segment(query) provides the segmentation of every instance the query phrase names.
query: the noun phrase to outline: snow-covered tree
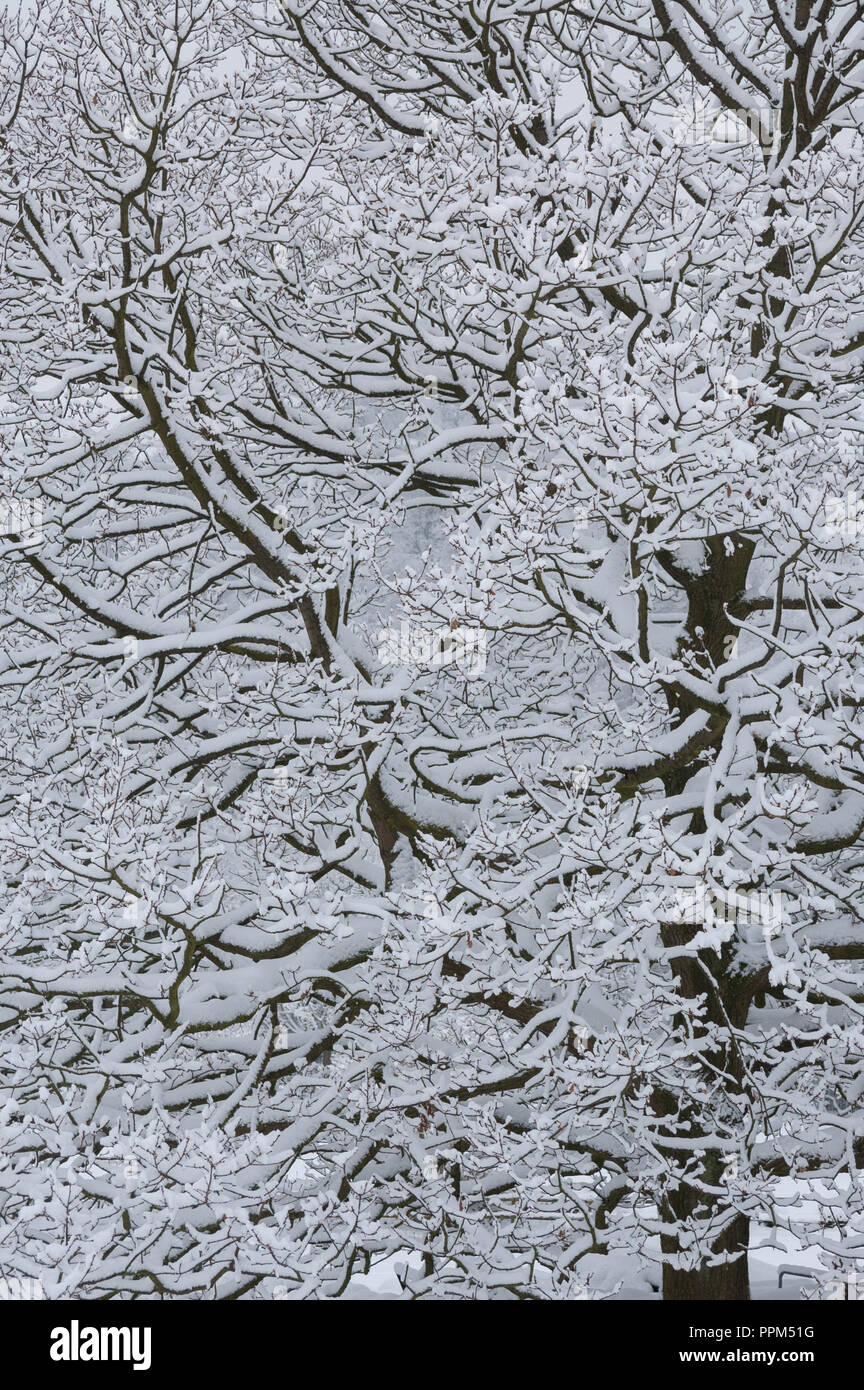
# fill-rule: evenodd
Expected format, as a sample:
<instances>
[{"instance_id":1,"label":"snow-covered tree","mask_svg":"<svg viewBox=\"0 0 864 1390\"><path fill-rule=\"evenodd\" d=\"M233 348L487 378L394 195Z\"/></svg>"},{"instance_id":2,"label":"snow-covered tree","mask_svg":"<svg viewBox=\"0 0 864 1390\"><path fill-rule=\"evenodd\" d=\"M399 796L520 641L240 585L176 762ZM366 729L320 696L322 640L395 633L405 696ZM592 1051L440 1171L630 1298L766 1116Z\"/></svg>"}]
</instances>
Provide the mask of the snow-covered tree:
<instances>
[{"instance_id":1,"label":"snow-covered tree","mask_svg":"<svg viewBox=\"0 0 864 1390\"><path fill-rule=\"evenodd\" d=\"M864 6L820 0L424 0L173 0L51 0L4 19L0 150L3 580L0 984L2 1169L0 1272L41 1279L48 1297L340 1298L387 1261L406 1297L555 1299L604 1296L660 1264L664 1298L747 1298L751 1224L819 1248L827 1278L864 1260L864 856L864 504L860 495L864 326Z\"/></svg>"}]
</instances>

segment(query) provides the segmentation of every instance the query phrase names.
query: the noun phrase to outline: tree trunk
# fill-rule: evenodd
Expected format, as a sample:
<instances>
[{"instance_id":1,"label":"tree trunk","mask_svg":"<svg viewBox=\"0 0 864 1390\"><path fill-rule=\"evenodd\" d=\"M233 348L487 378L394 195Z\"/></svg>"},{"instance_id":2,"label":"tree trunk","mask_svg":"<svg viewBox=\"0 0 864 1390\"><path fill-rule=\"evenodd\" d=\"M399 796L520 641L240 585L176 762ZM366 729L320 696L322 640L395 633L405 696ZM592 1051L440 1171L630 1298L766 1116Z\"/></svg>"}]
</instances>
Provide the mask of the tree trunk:
<instances>
[{"instance_id":1,"label":"tree trunk","mask_svg":"<svg viewBox=\"0 0 864 1390\"><path fill-rule=\"evenodd\" d=\"M690 1270L681 1270L663 1266L662 1296L664 1301L750 1301L749 1270L747 1252L749 1241L749 1218L738 1213L715 1246L715 1251L744 1251L739 1257L721 1265Z\"/></svg>"}]
</instances>

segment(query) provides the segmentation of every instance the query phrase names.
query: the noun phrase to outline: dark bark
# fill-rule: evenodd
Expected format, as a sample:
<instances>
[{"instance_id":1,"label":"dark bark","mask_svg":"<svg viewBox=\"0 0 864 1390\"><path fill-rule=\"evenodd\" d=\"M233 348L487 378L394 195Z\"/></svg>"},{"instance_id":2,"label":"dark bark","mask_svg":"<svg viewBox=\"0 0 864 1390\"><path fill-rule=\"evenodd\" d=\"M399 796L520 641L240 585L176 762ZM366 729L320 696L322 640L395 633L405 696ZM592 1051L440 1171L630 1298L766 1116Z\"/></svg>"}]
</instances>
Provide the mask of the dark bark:
<instances>
[{"instance_id":1,"label":"dark bark","mask_svg":"<svg viewBox=\"0 0 864 1390\"><path fill-rule=\"evenodd\" d=\"M749 1241L749 1218L737 1213L715 1247L716 1252L743 1252L740 1256L713 1267L704 1266L695 1270L680 1270L664 1266L663 1272L662 1295L664 1301L750 1301L749 1271L747 1253Z\"/></svg>"}]
</instances>

